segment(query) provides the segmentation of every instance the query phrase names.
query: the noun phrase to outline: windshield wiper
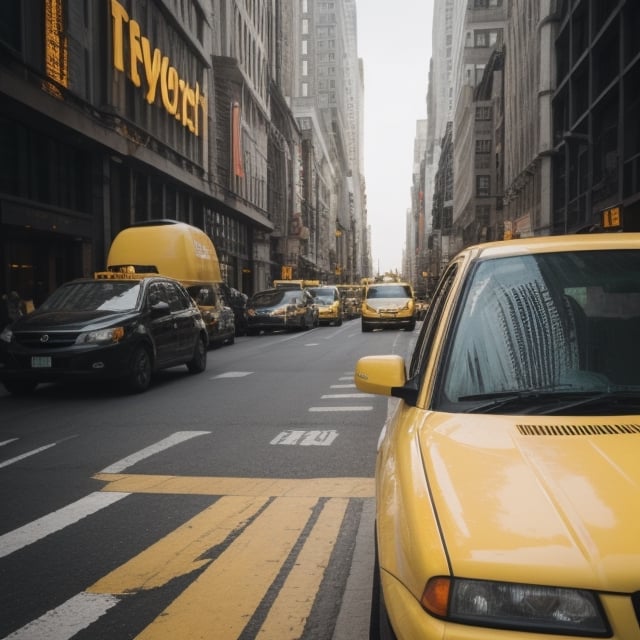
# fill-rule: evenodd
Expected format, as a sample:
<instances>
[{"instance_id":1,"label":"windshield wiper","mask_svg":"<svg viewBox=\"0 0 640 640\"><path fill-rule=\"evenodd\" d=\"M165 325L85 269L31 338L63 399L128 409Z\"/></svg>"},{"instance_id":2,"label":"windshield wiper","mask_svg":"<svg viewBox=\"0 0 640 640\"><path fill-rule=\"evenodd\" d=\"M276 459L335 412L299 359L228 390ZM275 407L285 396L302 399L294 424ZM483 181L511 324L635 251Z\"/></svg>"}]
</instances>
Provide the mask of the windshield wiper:
<instances>
[{"instance_id":1,"label":"windshield wiper","mask_svg":"<svg viewBox=\"0 0 640 640\"><path fill-rule=\"evenodd\" d=\"M549 391L536 390L532 391L509 391L468 395L459 397L458 402L479 401L485 401L466 410L467 413L490 413L504 408L517 409L522 407L530 408L542 405L546 406L551 403L555 405L559 402L587 400L593 396L593 392L561 391Z\"/></svg>"},{"instance_id":2,"label":"windshield wiper","mask_svg":"<svg viewBox=\"0 0 640 640\"><path fill-rule=\"evenodd\" d=\"M572 401L562 404L560 408L563 413L578 408L582 409L600 407L613 411L617 414L619 409L623 409L628 412L634 409L640 412L640 389L635 390L613 391L599 393L586 398L578 398Z\"/></svg>"},{"instance_id":3,"label":"windshield wiper","mask_svg":"<svg viewBox=\"0 0 640 640\"><path fill-rule=\"evenodd\" d=\"M510 391L470 395L459 397L458 401L465 402L477 400L488 400L466 410L467 413L491 413L507 408L512 410L537 408L536 415L548 415L558 413L566 414L577 408L582 409L600 407L607 409L607 414L611 411L617 412L622 408L628 411L636 407L640 410L640 389L632 388L623 390L601 391L576 391L544 391L540 390L516 392Z\"/></svg>"}]
</instances>

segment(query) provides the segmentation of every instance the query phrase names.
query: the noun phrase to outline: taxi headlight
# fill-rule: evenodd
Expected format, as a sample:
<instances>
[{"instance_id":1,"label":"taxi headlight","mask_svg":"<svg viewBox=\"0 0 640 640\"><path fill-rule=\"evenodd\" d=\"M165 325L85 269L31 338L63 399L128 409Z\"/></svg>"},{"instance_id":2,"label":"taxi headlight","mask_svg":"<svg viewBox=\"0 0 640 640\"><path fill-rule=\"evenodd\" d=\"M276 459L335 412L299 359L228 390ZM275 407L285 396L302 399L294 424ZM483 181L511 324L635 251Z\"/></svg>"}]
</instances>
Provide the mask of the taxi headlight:
<instances>
[{"instance_id":1,"label":"taxi headlight","mask_svg":"<svg viewBox=\"0 0 640 640\"><path fill-rule=\"evenodd\" d=\"M13 337L13 334L9 327L5 327L0 334L0 338L3 342L10 343Z\"/></svg>"},{"instance_id":2,"label":"taxi headlight","mask_svg":"<svg viewBox=\"0 0 640 640\"><path fill-rule=\"evenodd\" d=\"M554 634L592 635L604 637L610 635L610 629L596 595L587 590L540 586L527 584L498 582L444 577L437 577L428 582L422 597L422 605L429 612L436 616L462 624Z\"/></svg>"},{"instance_id":3,"label":"taxi headlight","mask_svg":"<svg viewBox=\"0 0 640 640\"><path fill-rule=\"evenodd\" d=\"M125 333L124 327L118 326L120 327L111 327L111 328L85 332L82 333L76 338L75 345L92 344L102 344L117 343L124 337Z\"/></svg>"}]
</instances>

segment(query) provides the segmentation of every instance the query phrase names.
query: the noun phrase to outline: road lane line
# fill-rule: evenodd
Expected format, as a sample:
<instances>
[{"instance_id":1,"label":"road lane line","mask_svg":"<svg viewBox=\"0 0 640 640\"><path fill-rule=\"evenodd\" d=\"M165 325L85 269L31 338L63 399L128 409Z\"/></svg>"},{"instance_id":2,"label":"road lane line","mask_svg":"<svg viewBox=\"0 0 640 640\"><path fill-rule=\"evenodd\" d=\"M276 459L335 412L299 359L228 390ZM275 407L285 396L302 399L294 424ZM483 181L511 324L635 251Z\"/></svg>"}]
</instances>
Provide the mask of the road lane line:
<instances>
[{"instance_id":1,"label":"road lane line","mask_svg":"<svg viewBox=\"0 0 640 640\"><path fill-rule=\"evenodd\" d=\"M43 451L53 447L59 443L55 442L38 448L25 453L0 463L0 468L6 467L28 457L35 455Z\"/></svg>"},{"instance_id":2,"label":"road lane line","mask_svg":"<svg viewBox=\"0 0 640 640\"><path fill-rule=\"evenodd\" d=\"M10 554L66 527L116 502L130 494L121 492L94 492L79 500L21 527L0 536L0 558Z\"/></svg>"},{"instance_id":3,"label":"road lane line","mask_svg":"<svg viewBox=\"0 0 640 640\"><path fill-rule=\"evenodd\" d=\"M372 406L328 406L324 407L311 407L307 410L310 412L339 412L343 411L347 412L370 411L374 410Z\"/></svg>"},{"instance_id":4,"label":"road lane line","mask_svg":"<svg viewBox=\"0 0 640 640\"><path fill-rule=\"evenodd\" d=\"M56 608L49 611L39 618L31 622L7 636L3 640L68 640L97 620L119 601L116 597L107 595L89 594L84 592L75 596Z\"/></svg>"},{"instance_id":5,"label":"road lane line","mask_svg":"<svg viewBox=\"0 0 640 640\"><path fill-rule=\"evenodd\" d=\"M214 638L218 640L236 640L257 608L288 557L312 514L316 498L275 499L240 535L236 540L139 635L135 640L165 640L169 638Z\"/></svg>"},{"instance_id":6,"label":"road lane line","mask_svg":"<svg viewBox=\"0 0 640 640\"><path fill-rule=\"evenodd\" d=\"M95 583L87 591L93 593L118 595L161 587L173 579L186 575L210 563L212 559L206 555L209 550L222 543L235 531L256 515L268 501L267 497L225 496L209 507Z\"/></svg>"},{"instance_id":7,"label":"road lane line","mask_svg":"<svg viewBox=\"0 0 640 640\"><path fill-rule=\"evenodd\" d=\"M13 438L0 442L0 446L4 446L9 444L18 440L17 436L16 438Z\"/></svg>"},{"instance_id":8,"label":"road lane line","mask_svg":"<svg viewBox=\"0 0 640 640\"><path fill-rule=\"evenodd\" d=\"M330 499L325 505L316 523L306 539L293 567L274 601L264 622L257 635L258 638L272 639L301 638L321 583L342 524L349 499Z\"/></svg>"},{"instance_id":9,"label":"road lane line","mask_svg":"<svg viewBox=\"0 0 640 640\"><path fill-rule=\"evenodd\" d=\"M363 393L343 393L339 394L326 394L321 396L321 399L337 399L346 398L344 399L353 398L369 398L374 397L373 394Z\"/></svg>"},{"instance_id":10,"label":"road lane line","mask_svg":"<svg viewBox=\"0 0 640 640\"><path fill-rule=\"evenodd\" d=\"M210 431L183 431L177 432L166 438L160 441L122 459L103 469L100 473L119 473L138 462L178 444L198 436L210 434Z\"/></svg>"},{"instance_id":11,"label":"road lane line","mask_svg":"<svg viewBox=\"0 0 640 640\"><path fill-rule=\"evenodd\" d=\"M331 390L332 389L349 388L354 388L356 387L355 383L351 383L353 384L340 384L330 385Z\"/></svg>"},{"instance_id":12,"label":"road lane line","mask_svg":"<svg viewBox=\"0 0 640 640\"><path fill-rule=\"evenodd\" d=\"M106 492L116 492L160 494L219 495L261 496L274 497L342 497L365 498L374 497L374 479L366 477L327 477L300 479L215 477L163 476L126 474L98 474L94 478L108 483L101 491Z\"/></svg>"}]
</instances>

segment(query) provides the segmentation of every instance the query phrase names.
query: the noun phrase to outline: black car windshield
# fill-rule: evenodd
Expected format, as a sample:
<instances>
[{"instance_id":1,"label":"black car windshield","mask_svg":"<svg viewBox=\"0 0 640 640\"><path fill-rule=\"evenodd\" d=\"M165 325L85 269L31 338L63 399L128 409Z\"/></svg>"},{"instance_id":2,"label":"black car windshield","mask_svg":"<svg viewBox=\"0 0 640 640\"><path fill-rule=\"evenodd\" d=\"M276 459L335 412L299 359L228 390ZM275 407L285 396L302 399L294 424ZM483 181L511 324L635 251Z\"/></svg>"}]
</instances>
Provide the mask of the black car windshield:
<instances>
[{"instance_id":1,"label":"black car windshield","mask_svg":"<svg viewBox=\"0 0 640 640\"><path fill-rule=\"evenodd\" d=\"M293 304L300 301L303 295L301 290L297 289L272 289L274 290L263 291L255 294L251 299L250 306L259 308L260 307L272 307L284 304Z\"/></svg>"},{"instance_id":2,"label":"black car windshield","mask_svg":"<svg viewBox=\"0 0 640 640\"><path fill-rule=\"evenodd\" d=\"M334 289L330 288L312 288L308 290L313 297L315 302L319 304L329 305L339 298L338 297Z\"/></svg>"},{"instance_id":3,"label":"black car windshield","mask_svg":"<svg viewBox=\"0 0 640 640\"><path fill-rule=\"evenodd\" d=\"M640 390L640 251L616 250L525 255L480 261L474 269L457 309L457 315L446 351L446 360L439 382L438 405L444 411L485 411L492 403L508 412L511 402L505 402L505 396L516 395L519 406L557 400L560 393L575 403L575 394L598 394Z\"/></svg>"},{"instance_id":4,"label":"black car windshield","mask_svg":"<svg viewBox=\"0 0 640 640\"><path fill-rule=\"evenodd\" d=\"M126 281L96 280L68 284L58 289L41 305L40 309L44 311L99 311L118 312L136 309L141 288L140 281Z\"/></svg>"},{"instance_id":5,"label":"black car windshield","mask_svg":"<svg viewBox=\"0 0 640 640\"><path fill-rule=\"evenodd\" d=\"M378 287L372 286L367 289L366 298L370 299L375 298L407 298L411 297L411 293L409 287L405 285L388 285Z\"/></svg>"}]
</instances>

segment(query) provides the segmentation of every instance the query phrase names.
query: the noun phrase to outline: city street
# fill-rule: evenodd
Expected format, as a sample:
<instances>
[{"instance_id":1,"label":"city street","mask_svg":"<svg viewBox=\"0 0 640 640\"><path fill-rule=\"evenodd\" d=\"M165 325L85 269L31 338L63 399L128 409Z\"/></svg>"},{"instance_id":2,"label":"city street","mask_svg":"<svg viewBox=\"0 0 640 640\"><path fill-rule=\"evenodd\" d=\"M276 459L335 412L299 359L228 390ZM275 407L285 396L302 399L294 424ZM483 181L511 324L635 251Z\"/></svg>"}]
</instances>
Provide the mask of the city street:
<instances>
[{"instance_id":1,"label":"city street","mask_svg":"<svg viewBox=\"0 0 640 640\"><path fill-rule=\"evenodd\" d=\"M40 386L31 397L14 397L0 390L0 555L1 595L0 638L37 640L151 638L277 639L354 640L368 637L369 605L373 559L374 470L376 442L390 406L384 398L358 393L353 382L354 363L360 356L391 353L409 356L418 332L391 331L362 333L358 319L336 327L321 327L309 331L236 338L235 345L209 350L207 371L191 376L183 366L159 373L148 393L130 396L102 386Z\"/></svg>"}]
</instances>

